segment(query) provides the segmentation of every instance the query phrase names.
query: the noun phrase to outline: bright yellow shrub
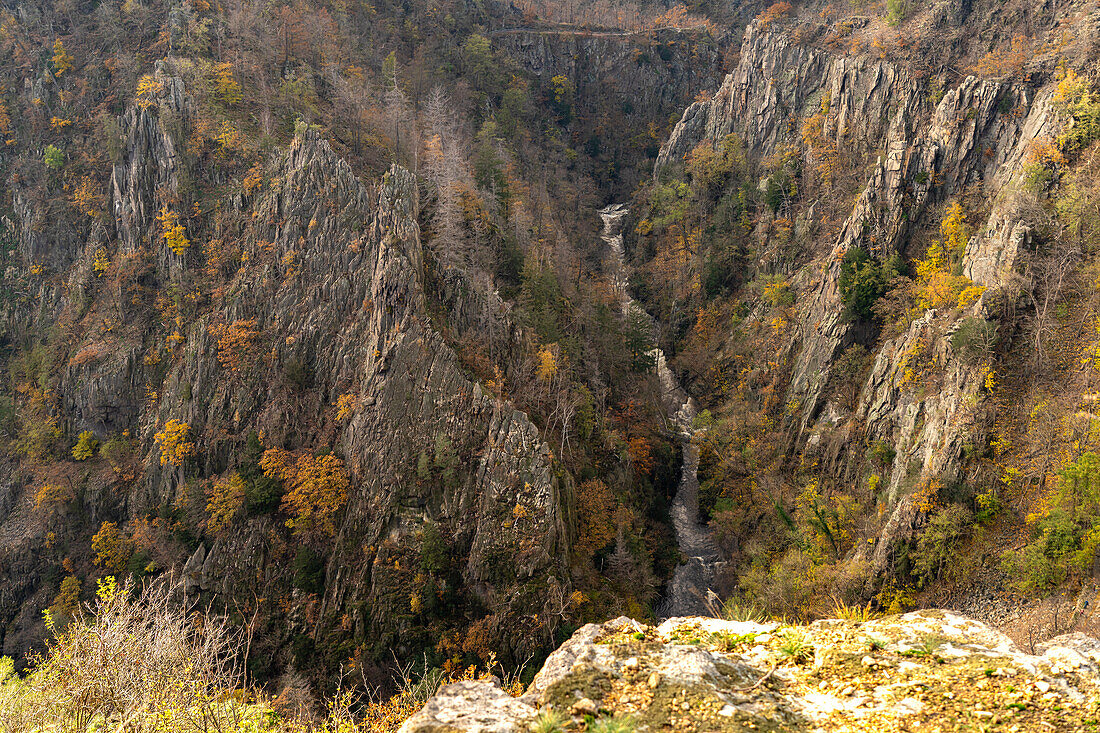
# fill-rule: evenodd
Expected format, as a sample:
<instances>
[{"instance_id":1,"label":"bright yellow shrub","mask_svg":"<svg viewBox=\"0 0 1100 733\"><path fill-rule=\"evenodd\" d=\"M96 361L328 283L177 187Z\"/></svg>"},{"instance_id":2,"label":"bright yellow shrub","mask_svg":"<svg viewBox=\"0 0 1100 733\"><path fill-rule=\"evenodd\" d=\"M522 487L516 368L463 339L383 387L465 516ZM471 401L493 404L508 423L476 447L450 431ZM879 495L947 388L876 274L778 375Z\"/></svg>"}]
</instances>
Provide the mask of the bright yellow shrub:
<instances>
[{"instance_id":1,"label":"bright yellow shrub","mask_svg":"<svg viewBox=\"0 0 1100 733\"><path fill-rule=\"evenodd\" d=\"M330 535L335 535L335 515L346 505L349 480L343 461L330 454L317 457L308 454L296 455L278 448L271 448L264 452L260 465L267 477L281 479L289 490L282 500L282 509L292 516L285 524L296 533Z\"/></svg>"},{"instance_id":2,"label":"bright yellow shrub","mask_svg":"<svg viewBox=\"0 0 1100 733\"><path fill-rule=\"evenodd\" d=\"M217 479L210 490L207 506L209 517L207 524L207 531L216 534L228 527L244 505L246 484L244 480L239 473L234 472L230 477Z\"/></svg>"},{"instance_id":3,"label":"bright yellow shrub","mask_svg":"<svg viewBox=\"0 0 1100 733\"><path fill-rule=\"evenodd\" d=\"M98 532L92 537L91 549L95 553L94 564L103 567L106 572L116 575L123 573L132 554L132 543L124 534L115 522L103 522Z\"/></svg>"},{"instance_id":4,"label":"bright yellow shrub","mask_svg":"<svg viewBox=\"0 0 1100 733\"><path fill-rule=\"evenodd\" d=\"M154 435L154 441L161 451L160 461L162 466L170 464L179 468L188 457L194 454L195 446L188 439L190 427L187 423L170 418L165 424L162 430Z\"/></svg>"},{"instance_id":5,"label":"bright yellow shrub","mask_svg":"<svg viewBox=\"0 0 1100 733\"><path fill-rule=\"evenodd\" d=\"M73 69L75 60L66 50L61 39L57 38L53 45L53 54L52 59L55 75L59 76Z\"/></svg>"},{"instance_id":6,"label":"bright yellow shrub","mask_svg":"<svg viewBox=\"0 0 1100 733\"><path fill-rule=\"evenodd\" d=\"M162 229L162 237L166 244L176 255L184 255L190 244L184 227L180 222L177 214L165 205L158 216Z\"/></svg>"}]
</instances>

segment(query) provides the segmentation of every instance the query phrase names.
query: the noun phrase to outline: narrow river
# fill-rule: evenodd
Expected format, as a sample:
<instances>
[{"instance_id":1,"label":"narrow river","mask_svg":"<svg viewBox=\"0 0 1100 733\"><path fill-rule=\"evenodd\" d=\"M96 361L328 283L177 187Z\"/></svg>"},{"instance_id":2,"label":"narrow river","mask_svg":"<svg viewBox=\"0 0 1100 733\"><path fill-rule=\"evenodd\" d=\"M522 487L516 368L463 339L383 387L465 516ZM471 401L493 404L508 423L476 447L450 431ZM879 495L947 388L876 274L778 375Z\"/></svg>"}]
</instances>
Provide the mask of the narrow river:
<instances>
[{"instance_id":1,"label":"narrow river","mask_svg":"<svg viewBox=\"0 0 1100 733\"><path fill-rule=\"evenodd\" d=\"M699 447L693 440L693 421L697 413L695 402L685 391L668 365L663 351L656 346L653 352L663 405L670 425L681 441L683 457L680 481L670 512L676 540L684 560L675 570L664 597L657 605L656 612L659 618L707 614L706 599L713 584L719 560L719 552L706 526L699 521L699 488L698 477ZM611 274L624 314L641 313L651 325L655 342L657 335L657 325L640 304L630 297L623 244L622 224L629 211L624 205L614 204L598 211L603 223L602 238L612 253Z\"/></svg>"}]
</instances>

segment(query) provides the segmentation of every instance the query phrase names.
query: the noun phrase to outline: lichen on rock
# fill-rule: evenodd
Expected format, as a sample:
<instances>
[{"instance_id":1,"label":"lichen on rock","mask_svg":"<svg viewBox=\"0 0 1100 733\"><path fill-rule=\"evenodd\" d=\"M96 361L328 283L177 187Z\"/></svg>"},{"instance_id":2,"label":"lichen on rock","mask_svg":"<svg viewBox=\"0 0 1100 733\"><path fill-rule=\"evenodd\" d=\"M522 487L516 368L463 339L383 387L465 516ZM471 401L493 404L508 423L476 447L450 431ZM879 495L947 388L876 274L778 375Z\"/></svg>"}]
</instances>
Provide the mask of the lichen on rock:
<instances>
[{"instance_id":1,"label":"lichen on rock","mask_svg":"<svg viewBox=\"0 0 1100 733\"><path fill-rule=\"evenodd\" d=\"M910 731L932 726L944 729L1005 725L1005 730L1085 730L1098 713L1100 686L1100 642L1079 633L1056 638L1043 645L1040 655L1025 654L1004 635L978 621L944 611L928 610L861 622L833 619L802 626L730 621L708 618L673 618L655 628L624 617L583 627L549 657L525 694L510 701L494 682L464 682L446 687L401 729L405 733L441 733L530 730L537 711L552 710L565 720L567 729L582 730L586 721L605 718L627 719L634 730L723 731Z\"/></svg>"}]
</instances>

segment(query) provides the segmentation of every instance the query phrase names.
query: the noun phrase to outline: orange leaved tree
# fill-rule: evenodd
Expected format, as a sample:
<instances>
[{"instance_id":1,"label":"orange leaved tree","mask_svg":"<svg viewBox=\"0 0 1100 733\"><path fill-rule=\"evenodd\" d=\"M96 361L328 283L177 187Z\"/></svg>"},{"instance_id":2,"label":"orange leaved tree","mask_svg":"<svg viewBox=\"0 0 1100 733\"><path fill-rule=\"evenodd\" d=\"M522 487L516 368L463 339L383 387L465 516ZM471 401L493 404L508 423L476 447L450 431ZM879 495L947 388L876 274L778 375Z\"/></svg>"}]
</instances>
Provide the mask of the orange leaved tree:
<instances>
[{"instance_id":1,"label":"orange leaved tree","mask_svg":"<svg viewBox=\"0 0 1100 733\"><path fill-rule=\"evenodd\" d=\"M280 448L270 448L264 452L260 465L266 476L282 480L288 490L283 498L281 508L291 516L285 524L297 534L311 536L333 536L335 532L335 515L346 505L349 480L343 461L332 455L313 456L308 454L296 455Z\"/></svg>"}]
</instances>

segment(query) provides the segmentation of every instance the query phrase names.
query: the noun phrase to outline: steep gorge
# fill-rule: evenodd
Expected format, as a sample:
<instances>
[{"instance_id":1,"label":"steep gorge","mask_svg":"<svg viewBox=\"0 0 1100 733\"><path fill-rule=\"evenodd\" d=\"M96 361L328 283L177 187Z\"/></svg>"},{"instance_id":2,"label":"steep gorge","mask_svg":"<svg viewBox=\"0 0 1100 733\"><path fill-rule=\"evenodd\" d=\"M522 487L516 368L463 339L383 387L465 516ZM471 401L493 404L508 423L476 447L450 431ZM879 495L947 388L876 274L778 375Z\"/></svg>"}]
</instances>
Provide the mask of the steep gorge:
<instances>
[{"instance_id":1,"label":"steep gorge","mask_svg":"<svg viewBox=\"0 0 1100 733\"><path fill-rule=\"evenodd\" d=\"M670 518L682 560L675 569L663 597L654 610L659 618L705 614L714 592L716 567L720 555L706 527L699 520L698 474L699 446L693 441L697 411L694 400L686 394L674 375L660 346L654 346L650 354L661 389L660 395L669 428L681 440L682 456L679 482L670 509ZM611 253L611 275L625 315L645 321L650 329L656 331L657 325L630 295L628 289L621 226L630 211L620 205L613 205L599 211L604 226L601 236Z\"/></svg>"},{"instance_id":2,"label":"steep gorge","mask_svg":"<svg viewBox=\"0 0 1100 733\"><path fill-rule=\"evenodd\" d=\"M681 321L665 348L690 354L674 359L690 389L709 393L701 405L736 426L733 405L753 403L727 384L752 382L774 392L774 406L755 413L785 436L772 467L743 475L756 504L774 505L797 538L798 511L844 563L837 585L865 600L893 581L899 563L952 491L985 492L1023 515L1047 476L1034 476L1028 489L1004 473L1008 459L1003 400L1020 383L1018 354L1034 336L1027 306L1055 246L1033 191L1038 150L1064 135L1067 114L1055 108L1066 65L1080 64L1094 52L1096 13L1074 15L1076 57L1048 53L1029 60L1027 78L964 76L947 85L898 61L830 51L813 41L812 23L751 23L744 34L738 65L711 98L690 105L660 151L650 192L632 206L644 219L628 243L635 267L648 270L650 290L662 290L652 253L658 218L678 216L668 203L678 186L696 185L706 162L735 149L749 171L740 196L780 197L770 221L745 225L749 250L740 285L726 301L743 305L726 332L710 313L731 313L700 308L697 323ZM911 282L942 224L959 201L969 227L954 275L957 293L893 321L853 316L844 291L846 255L856 250L873 262L909 261ZM976 324L995 323L1002 347L978 359L957 333ZM855 497L865 513L852 528L842 509L827 508L837 494ZM1065 415L1065 430L1087 446L1089 429ZM770 303L751 288L778 287L790 303ZM998 563L980 544L969 549L977 563ZM705 368L687 366L702 344L707 344ZM865 352L870 360L853 375L850 354ZM711 444L711 482L715 463L730 460ZM651 309L676 314L665 302L651 297ZM851 398L838 395L838 384L850 383ZM699 226L686 217L675 226ZM703 212L702 227L716 222ZM998 389L1001 376L1014 386Z\"/></svg>"},{"instance_id":3,"label":"steep gorge","mask_svg":"<svg viewBox=\"0 0 1100 733\"><path fill-rule=\"evenodd\" d=\"M396 161L374 176L343 153L357 146L318 131L305 105L283 146L268 135L240 168L223 149L198 166L199 133L232 138L226 127L209 127L191 61L159 60L119 116L106 115L114 155L101 213L78 219L43 201L81 181L47 171L38 190L13 173L10 214L0 222L0 347L18 414L0 475L0 648L18 656L42 640L41 615L65 578L178 573L181 598L253 619L255 677L356 668L366 687L386 677L375 665L419 656L435 665L537 658L582 622L621 612L673 616L705 613L710 591L797 617L819 617L830 598L881 609L964 598L950 574L984 567L983 580L1003 588L999 555L1057 486L1059 471L1093 445L1091 353L1094 317L1087 284L1066 297L1048 290L1054 183L1035 193L1036 152L1072 127L1061 82L1089 72L1100 14L1055 3L1051 17L1072 17L1079 34L1028 59L1026 72L968 75L845 39L884 30L882 19L836 18L809 6L751 22L739 41L676 28L642 34L509 27L476 34L512 78L491 94L473 42L450 59L470 77L457 86L478 122L465 139L401 97L395 56L376 132ZM955 505L970 511L927 576L913 575L913 553L938 516ZM937 272L948 295L916 291L957 205L963 249ZM848 268L859 251L876 277L874 306L887 309L853 315ZM974 25L938 6L901 26L928 39L928 27ZM438 183L430 167L467 142L467 172ZM333 492L295 515L285 498L308 479ZM653 368L635 366L622 342L642 322ZM1058 402L1045 448L1027 444L1047 404ZM1067 149L1061 163L1039 161L1068 182L1082 153ZM75 452L84 435L113 446L88 463ZM995 334L975 347L957 336L977 323ZM1049 349L1043 339L1076 330L1079 341ZM711 250L732 252L715 279ZM445 228L447 190L460 236ZM111 536L131 552L113 563ZM718 86L723 60L736 64Z\"/></svg>"}]
</instances>

